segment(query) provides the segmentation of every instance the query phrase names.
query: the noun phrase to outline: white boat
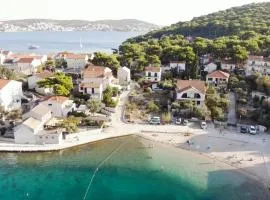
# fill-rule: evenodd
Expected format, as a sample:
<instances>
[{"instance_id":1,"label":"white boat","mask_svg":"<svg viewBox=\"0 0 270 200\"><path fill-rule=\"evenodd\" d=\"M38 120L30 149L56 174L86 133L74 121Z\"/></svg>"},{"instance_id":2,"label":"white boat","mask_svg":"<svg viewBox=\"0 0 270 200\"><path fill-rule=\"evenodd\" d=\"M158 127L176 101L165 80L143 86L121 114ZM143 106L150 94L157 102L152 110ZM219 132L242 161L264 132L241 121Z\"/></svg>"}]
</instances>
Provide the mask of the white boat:
<instances>
[{"instance_id":1,"label":"white boat","mask_svg":"<svg viewBox=\"0 0 270 200\"><path fill-rule=\"evenodd\" d=\"M29 44L28 49L37 49L41 47L37 45L36 45L30 45Z\"/></svg>"}]
</instances>

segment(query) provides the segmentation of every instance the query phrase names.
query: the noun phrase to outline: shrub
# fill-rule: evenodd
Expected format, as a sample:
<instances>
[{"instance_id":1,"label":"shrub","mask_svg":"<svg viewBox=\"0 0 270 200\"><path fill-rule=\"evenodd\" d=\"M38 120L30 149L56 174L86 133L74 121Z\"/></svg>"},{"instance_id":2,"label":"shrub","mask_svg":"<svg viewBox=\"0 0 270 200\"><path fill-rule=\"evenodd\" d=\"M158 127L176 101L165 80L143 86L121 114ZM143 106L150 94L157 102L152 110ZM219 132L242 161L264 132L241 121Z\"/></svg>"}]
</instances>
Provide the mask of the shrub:
<instances>
[{"instance_id":1,"label":"shrub","mask_svg":"<svg viewBox=\"0 0 270 200\"><path fill-rule=\"evenodd\" d=\"M171 113L167 112L165 113L163 113L161 117L163 122L166 123L170 123L171 121Z\"/></svg>"},{"instance_id":2,"label":"shrub","mask_svg":"<svg viewBox=\"0 0 270 200\"><path fill-rule=\"evenodd\" d=\"M79 117L85 118L87 115L84 113L75 111L71 111L73 112L70 112L67 114L68 116Z\"/></svg>"},{"instance_id":3,"label":"shrub","mask_svg":"<svg viewBox=\"0 0 270 200\"><path fill-rule=\"evenodd\" d=\"M152 90L149 86L148 88L145 88L144 91L145 92L149 94L153 93L152 92Z\"/></svg>"},{"instance_id":4,"label":"shrub","mask_svg":"<svg viewBox=\"0 0 270 200\"><path fill-rule=\"evenodd\" d=\"M242 98L238 100L240 104L244 105L247 104L248 101L246 100L248 99Z\"/></svg>"},{"instance_id":5,"label":"shrub","mask_svg":"<svg viewBox=\"0 0 270 200\"><path fill-rule=\"evenodd\" d=\"M158 112L159 110L158 104L157 106L154 102L155 101L150 101L148 104L147 109L151 112Z\"/></svg>"}]
</instances>

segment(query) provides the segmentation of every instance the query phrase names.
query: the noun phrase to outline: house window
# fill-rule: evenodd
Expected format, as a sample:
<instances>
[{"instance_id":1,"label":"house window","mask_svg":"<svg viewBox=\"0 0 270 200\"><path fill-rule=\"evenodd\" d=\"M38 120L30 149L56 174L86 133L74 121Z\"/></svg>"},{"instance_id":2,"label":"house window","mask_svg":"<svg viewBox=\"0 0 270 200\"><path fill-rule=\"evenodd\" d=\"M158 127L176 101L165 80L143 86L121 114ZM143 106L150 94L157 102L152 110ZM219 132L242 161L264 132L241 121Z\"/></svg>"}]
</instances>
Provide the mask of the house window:
<instances>
[{"instance_id":1,"label":"house window","mask_svg":"<svg viewBox=\"0 0 270 200\"><path fill-rule=\"evenodd\" d=\"M200 101L197 101L197 105L200 105Z\"/></svg>"},{"instance_id":2,"label":"house window","mask_svg":"<svg viewBox=\"0 0 270 200\"><path fill-rule=\"evenodd\" d=\"M87 93L87 88L84 88L84 93Z\"/></svg>"},{"instance_id":3,"label":"house window","mask_svg":"<svg viewBox=\"0 0 270 200\"><path fill-rule=\"evenodd\" d=\"M195 93L194 96L194 98L198 99L202 98L201 97L199 93Z\"/></svg>"},{"instance_id":4,"label":"house window","mask_svg":"<svg viewBox=\"0 0 270 200\"><path fill-rule=\"evenodd\" d=\"M92 88L92 94L94 94L94 88Z\"/></svg>"},{"instance_id":5,"label":"house window","mask_svg":"<svg viewBox=\"0 0 270 200\"><path fill-rule=\"evenodd\" d=\"M48 104L48 106L52 106L52 104Z\"/></svg>"},{"instance_id":6,"label":"house window","mask_svg":"<svg viewBox=\"0 0 270 200\"><path fill-rule=\"evenodd\" d=\"M150 77L151 76L151 72L148 72L148 76Z\"/></svg>"},{"instance_id":7,"label":"house window","mask_svg":"<svg viewBox=\"0 0 270 200\"><path fill-rule=\"evenodd\" d=\"M155 81L157 81L157 78L155 78Z\"/></svg>"},{"instance_id":8,"label":"house window","mask_svg":"<svg viewBox=\"0 0 270 200\"><path fill-rule=\"evenodd\" d=\"M80 90L83 90L83 87L80 87Z\"/></svg>"},{"instance_id":9,"label":"house window","mask_svg":"<svg viewBox=\"0 0 270 200\"><path fill-rule=\"evenodd\" d=\"M187 93L184 93L182 96L182 98L187 98Z\"/></svg>"},{"instance_id":10,"label":"house window","mask_svg":"<svg viewBox=\"0 0 270 200\"><path fill-rule=\"evenodd\" d=\"M157 77L157 73L156 72L154 76Z\"/></svg>"},{"instance_id":11,"label":"house window","mask_svg":"<svg viewBox=\"0 0 270 200\"><path fill-rule=\"evenodd\" d=\"M214 79L212 78L208 78L208 81L212 81Z\"/></svg>"}]
</instances>

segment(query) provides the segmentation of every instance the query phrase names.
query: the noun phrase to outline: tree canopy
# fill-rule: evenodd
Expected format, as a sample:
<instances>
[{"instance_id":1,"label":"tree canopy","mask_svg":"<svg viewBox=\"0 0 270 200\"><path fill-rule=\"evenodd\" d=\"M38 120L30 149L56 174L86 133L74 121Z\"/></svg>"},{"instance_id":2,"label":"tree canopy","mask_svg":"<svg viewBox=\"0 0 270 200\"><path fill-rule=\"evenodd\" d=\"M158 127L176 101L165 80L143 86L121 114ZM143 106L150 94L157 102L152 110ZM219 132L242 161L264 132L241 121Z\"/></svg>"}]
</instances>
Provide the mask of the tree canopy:
<instances>
[{"instance_id":1,"label":"tree canopy","mask_svg":"<svg viewBox=\"0 0 270 200\"><path fill-rule=\"evenodd\" d=\"M191 21L181 22L163 28L159 30L153 31L142 36L133 39L137 41L142 41L151 38L160 38L166 35L180 35L197 37L214 38L224 36L237 35L243 31L246 33L242 35L244 39L248 39L254 37L254 35L250 34L251 32L245 32L247 31L254 31L257 33L268 35L270 32L270 21L269 17L270 9L270 5L269 1L264 3L254 3L221 11L198 17L193 18Z\"/></svg>"},{"instance_id":2,"label":"tree canopy","mask_svg":"<svg viewBox=\"0 0 270 200\"><path fill-rule=\"evenodd\" d=\"M120 64L118 60L116 55L114 54L110 55L105 53L99 52L97 52L93 55L95 55L92 61L91 62L95 65L107 67L111 68L114 74L116 74L118 67L119 69Z\"/></svg>"},{"instance_id":3,"label":"tree canopy","mask_svg":"<svg viewBox=\"0 0 270 200\"><path fill-rule=\"evenodd\" d=\"M57 73L52 77L46 78L37 82L38 86L44 88L53 88L54 93L55 95L68 96L73 88L73 84L72 79L70 76L67 76L63 73Z\"/></svg>"}]
</instances>

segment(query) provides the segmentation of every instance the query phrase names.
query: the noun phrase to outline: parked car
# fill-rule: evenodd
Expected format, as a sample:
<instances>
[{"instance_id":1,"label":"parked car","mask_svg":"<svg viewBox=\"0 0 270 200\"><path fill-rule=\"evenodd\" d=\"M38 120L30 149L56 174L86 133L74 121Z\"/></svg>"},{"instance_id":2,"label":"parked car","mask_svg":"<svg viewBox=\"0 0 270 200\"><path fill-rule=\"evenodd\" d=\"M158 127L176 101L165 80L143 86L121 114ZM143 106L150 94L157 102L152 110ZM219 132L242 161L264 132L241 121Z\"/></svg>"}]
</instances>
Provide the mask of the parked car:
<instances>
[{"instance_id":1,"label":"parked car","mask_svg":"<svg viewBox=\"0 0 270 200\"><path fill-rule=\"evenodd\" d=\"M149 121L150 124L153 124L160 125L161 122L160 117L154 116L156 117L152 117Z\"/></svg>"},{"instance_id":2,"label":"parked car","mask_svg":"<svg viewBox=\"0 0 270 200\"><path fill-rule=\"evenodd\" d=\"M250 126L248 130L249 133L253 135L257 134L256 133L256 128L254 126Z\"/></svg>"},{"instance_id":3,"label":"parked car","mask_svg":"<svg viewBox=\"0 0 270 200\"><path fill-rule=\"evenodd\" d=\"M186 126L188 125L188 120L185 119L183 122L183 125Z\"/></svg>"},{"instance_id":4,"label":"parked car","mask_svg":"<svg viewBox=\"0 0 270 200\"><path fill-rule=\"evenodd\" d=\"M180 125L182 121L181 118L177 118L176 120L176 124L179 125Z\"/></svg>"},{"instance_id":5,"label":"parked car","mask_svg":"<svg viewBox=\"0 0 270 200\"><path fill-rule=\"evenodd\" d=\"M200 125L202 129L206 129L207 127L206 121L205 123L204 121L200 123L202 124Z\"/></svg>"},{"instance_id":6,"label":"parked car","mask_svg":"<svg viewBox=\"0 0 270 200\"><path fill-rule=\"evenodd\" d=\"M248 133L248 131L247 127L241 126L240 128L240 132L243 133Z\"/></svg>"}]
</instances>

